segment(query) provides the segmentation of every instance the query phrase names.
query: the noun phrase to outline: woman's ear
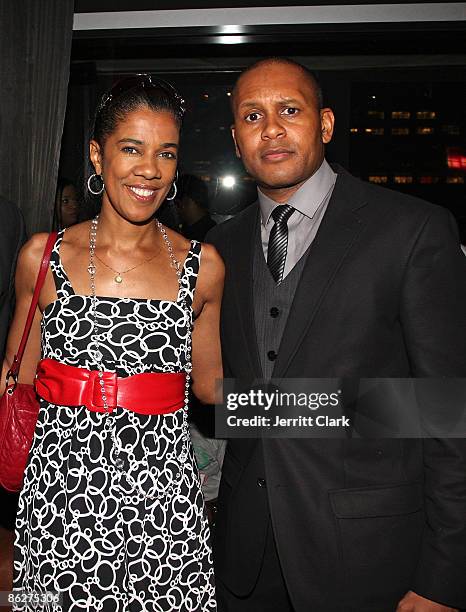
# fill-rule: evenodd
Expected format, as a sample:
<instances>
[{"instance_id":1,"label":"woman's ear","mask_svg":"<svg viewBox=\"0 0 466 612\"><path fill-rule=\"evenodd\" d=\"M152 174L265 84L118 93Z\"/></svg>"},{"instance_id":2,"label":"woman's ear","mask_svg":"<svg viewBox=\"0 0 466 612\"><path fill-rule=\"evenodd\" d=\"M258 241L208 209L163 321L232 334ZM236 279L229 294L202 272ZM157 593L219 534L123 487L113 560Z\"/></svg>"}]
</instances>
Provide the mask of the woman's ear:
<instances>
[{"instance_id":1,"label":"woman's ear","mask_svg":"<svg viewBox=\"0 0 466 612\"><path fill-rule=\"evenodd\" d=\"M99 144L96 140L91 140L89 144L89 155L96 174L101 175L102 173L102 160L101 149Z\"/></svg>"}]
</instances>

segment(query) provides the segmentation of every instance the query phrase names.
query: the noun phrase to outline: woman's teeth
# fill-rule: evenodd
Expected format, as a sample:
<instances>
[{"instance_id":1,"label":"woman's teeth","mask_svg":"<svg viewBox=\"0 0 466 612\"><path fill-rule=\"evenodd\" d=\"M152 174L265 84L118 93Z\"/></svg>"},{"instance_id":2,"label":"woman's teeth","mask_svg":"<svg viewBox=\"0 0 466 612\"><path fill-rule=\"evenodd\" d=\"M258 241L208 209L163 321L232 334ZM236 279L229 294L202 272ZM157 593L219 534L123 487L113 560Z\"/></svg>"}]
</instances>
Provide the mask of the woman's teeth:
<instances>
[{"instance_id":1,"label":"woman's teeth","mask_svg":"<svg viewBox=\"0 0 466 612\"><path fill-rule=\"evenodd\" d=\"M153 195L155 190L132 187L128 188L133 191L136 195L143 197L148 197L152 195Z\"/></svg>"}]
</instances>

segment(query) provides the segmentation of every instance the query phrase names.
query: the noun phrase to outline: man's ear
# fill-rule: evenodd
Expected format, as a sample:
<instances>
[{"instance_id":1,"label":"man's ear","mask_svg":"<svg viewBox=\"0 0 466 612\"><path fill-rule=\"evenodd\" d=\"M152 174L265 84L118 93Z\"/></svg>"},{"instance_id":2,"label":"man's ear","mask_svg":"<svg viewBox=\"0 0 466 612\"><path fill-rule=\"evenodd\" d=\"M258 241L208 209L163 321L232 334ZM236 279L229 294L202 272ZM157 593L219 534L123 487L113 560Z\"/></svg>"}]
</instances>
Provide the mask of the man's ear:
<instances>
[{"instance_id":1,"label":"man's ear","mask_svg":"<svg viewBox=\"0 0 466 612\"><path fill-rule=\"evenodd\" d=\"M89 153L90 159L95 170L95 174L102 175L102 158L100 145L95 140L91 140L89 144Z\"/></svg>"},{"instance_id":2,"label":"man's ear","mask_svg":"<svg viewBox=\"0 0 466 612\"><path fill-rule=\"evenodd\" d=\"M241 158L241 154L238 146L235 134L235 128L233 124L231 127L231 133L235 146L236 157Z\"/></svg>"},{"instance_id":3,"label":"man's ear","mask_svg":"<svg viewBox=\"0 0 466 612\"><path fill-rule=\"evenodd\" d=\"M321 125L322 143L327 144L331 141L333 134L335 121L333 111L329 108L324 108L320 110Z\"/></svg>"}]
</instances>

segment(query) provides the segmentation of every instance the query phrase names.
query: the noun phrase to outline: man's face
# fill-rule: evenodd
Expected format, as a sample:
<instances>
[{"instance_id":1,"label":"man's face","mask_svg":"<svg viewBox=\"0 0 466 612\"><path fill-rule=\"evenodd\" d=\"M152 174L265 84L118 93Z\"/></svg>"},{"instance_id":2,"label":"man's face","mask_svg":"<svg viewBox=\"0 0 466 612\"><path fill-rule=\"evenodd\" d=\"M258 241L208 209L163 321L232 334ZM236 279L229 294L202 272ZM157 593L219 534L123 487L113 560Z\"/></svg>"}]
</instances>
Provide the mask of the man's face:
<instances>
[{"instance_id":1,"label":"man's face","mask_svg":"<svg viewBox=\"0 0 466 612\"><path fill-rule=\"evenodd\" d=\"M247 171L257 182L262 192L278 202L287 200L321 165L324 155L324 145L331 140L334 120L332 110L318 108L318 102L312 85L299 68L287 64L271 63L257 67L243 76L237 86L234 101L234 126L232 130L237 154L242 160Z\"/></svg>"}]
</instances>

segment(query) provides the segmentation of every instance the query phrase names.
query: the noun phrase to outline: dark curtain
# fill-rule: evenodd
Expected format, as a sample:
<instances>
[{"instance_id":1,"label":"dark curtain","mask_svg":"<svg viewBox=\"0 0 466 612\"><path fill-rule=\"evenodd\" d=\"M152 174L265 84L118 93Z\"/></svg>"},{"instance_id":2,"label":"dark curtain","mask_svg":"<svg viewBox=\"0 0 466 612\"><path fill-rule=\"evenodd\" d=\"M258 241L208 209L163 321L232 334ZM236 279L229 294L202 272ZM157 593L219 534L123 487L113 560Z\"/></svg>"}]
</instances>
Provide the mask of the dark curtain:
<instances>
[{"instance_id":1,"label":"dark curtain","mask_svg":"<svg viewBox=\"0 0 466 612\"><path fill-rule=\"evenodd\" d=\"M74 4L73 0L0 0L0 194L17 204L22 209L29 234L38 231L49 231L51 223L68 86Z\"/></svg>"}]
</instances>

